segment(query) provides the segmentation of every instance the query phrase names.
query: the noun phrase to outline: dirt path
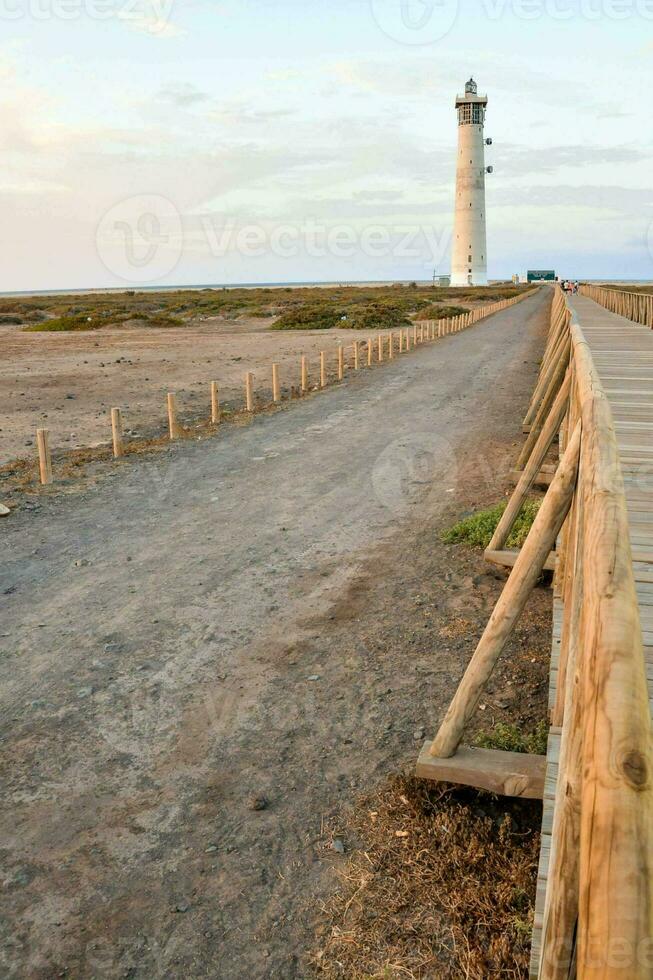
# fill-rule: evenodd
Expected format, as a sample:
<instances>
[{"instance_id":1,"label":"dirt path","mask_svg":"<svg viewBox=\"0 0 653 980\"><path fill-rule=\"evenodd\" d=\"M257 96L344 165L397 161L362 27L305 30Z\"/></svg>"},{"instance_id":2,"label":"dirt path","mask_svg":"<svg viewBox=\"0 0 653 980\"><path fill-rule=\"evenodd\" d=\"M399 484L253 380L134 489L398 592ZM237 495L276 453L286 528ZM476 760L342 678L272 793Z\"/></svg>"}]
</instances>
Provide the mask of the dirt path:
<instances>
[{"instance_id":1,"label":"dirt path","mask_svg":"<svg viewBox=\"0 0 653 980\"><path fill-rule=\"evenodd\" d=\"M105 329L87 332L29 333L14 327L0 327L0 465L14 459L35 457L35 428L48 426L53 449L68 449L110 442L109 412L114 405L122 408L125 427L147 438L163 433L166 425L166 392L177 391L181 418L191 420L209 414L209 383L218 381L222 405L242 404L244 372L253 371L256 391L265 392L271 388L271 361L278 362L282 387L287 391L300 383L299 355L307 355L316 381L320 349L328 351L331 370L335 372L336 347L366 340L366 334L356 330L272 331L269 319L241 318L235 321L213 318L181 328L155 328Z\"/></svg>"},{"instance_id":2,"label":"dirt path","mask_svg":"<svg viewBox=\"0 0 653 980\"><path fill-rule=\"evenodd\" d=\"M545 290L471 329L278 413L259 416L248 428L228 427L211 442L177 444L164 456L128 460L92 490L44 498L39 510L14 513L2 526L6 559L0 580L2 682L3 812L0 823L5 894L0 970L5 977L303 977L313 936L314 900L328 889L336 854L320 844L322 825L341 805L416 753L415 731L433 722L451 694L497 586L496 577L451 562L435 531L452 513L496 498L519 432L545 330L548 294Z\"/></svg>"}]
</instances>

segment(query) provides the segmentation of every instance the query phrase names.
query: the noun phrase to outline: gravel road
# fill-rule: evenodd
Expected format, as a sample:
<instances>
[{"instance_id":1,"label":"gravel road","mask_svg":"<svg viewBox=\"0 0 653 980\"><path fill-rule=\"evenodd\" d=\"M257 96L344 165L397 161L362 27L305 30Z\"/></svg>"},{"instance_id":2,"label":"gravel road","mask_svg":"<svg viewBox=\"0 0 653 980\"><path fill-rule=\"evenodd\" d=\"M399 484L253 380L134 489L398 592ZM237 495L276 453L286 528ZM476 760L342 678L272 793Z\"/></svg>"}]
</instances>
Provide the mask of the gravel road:
<instances>
[{"instance_id":1,"label":"gravel road","mask_svg":"<svg viewBox=\"0 0 653 980\"><path fill-rule=\"evenodd\" d=\"M422 528L442 514L470 479L496 481L495 441L516 439L541 350L550 295L546 289L474 327L278 411L258 416L247 426L226 425L216 438L175 444L167 451L114 464L92 489L44 495L33 510L20 509L2 522L1 625L3 938L0 971L4 977L306 977L302 956L310 939L310 902L323 891L334 857L318 845L324 816L415 750L410 702L413 678L366 641L370 626L366 598L380 581L388 596L375 614L389 636L397 619L409 617L401 593ZM435 654L424 662L431 715L453 694L455 678ZM389 691L401 697L399 713Z\"/></svg>"}]
</instances>

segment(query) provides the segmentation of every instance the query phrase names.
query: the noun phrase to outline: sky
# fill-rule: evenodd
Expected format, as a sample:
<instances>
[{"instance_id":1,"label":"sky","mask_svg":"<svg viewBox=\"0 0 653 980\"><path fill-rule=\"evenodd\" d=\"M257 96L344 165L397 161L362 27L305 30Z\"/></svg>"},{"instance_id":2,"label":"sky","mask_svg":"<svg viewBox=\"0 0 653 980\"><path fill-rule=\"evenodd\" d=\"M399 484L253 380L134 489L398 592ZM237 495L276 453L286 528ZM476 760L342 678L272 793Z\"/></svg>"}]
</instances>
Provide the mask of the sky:
<instances>
[{"instance_id":1,"label":"sky","mask_svg":"<svg viewBox=\"0 0 653 980\"><path fill-rule=\"evenodd\" d=\"M0 0L0 291L189 284L428 279L449 273L457 130L454 97L471 74L488 97L486 162L495 169L487 178L488 276L502 279L530 268L553 268L566 277L653 279L653 130L649 105L653 51L653 0L223 0Z\"/></svg>"}]
</instances>

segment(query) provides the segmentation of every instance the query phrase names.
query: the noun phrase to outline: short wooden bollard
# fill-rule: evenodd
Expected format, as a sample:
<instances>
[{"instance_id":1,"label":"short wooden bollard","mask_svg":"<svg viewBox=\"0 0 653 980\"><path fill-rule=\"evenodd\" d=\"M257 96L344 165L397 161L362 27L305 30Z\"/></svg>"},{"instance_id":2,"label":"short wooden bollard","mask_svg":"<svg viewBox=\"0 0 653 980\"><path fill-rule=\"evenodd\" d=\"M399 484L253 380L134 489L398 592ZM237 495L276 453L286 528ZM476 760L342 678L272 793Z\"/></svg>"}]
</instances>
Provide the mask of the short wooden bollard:
<instances>
[{"instance_id":1,"label":"short wooden bollard","mask_svg":"<svg viewBox=\"0 0 653 980\"><path fill-rule=\"evenodd\" d=\"M272 363L272 388L273 402L278 404L281 400L281 393L279 377L279 367L277 363Z\"/></svg>"},{"instance_id":2,"label":"short wooden bollard","mask_svg":"<svg viewBox=\"0 0 653 980\"><path fill-rule=\"evenodd\" d=\"M420 329L419 327L420 333L419 340L421 344L422 343L424 342L424 324L420 322Z\"/></svg>"},{"instance_id":3,"label":"short wooden bollard","mask_svg":"<svg viewBox=\"0 0 653 980\"><path fill-rule=\"evenodd\" d=\"M369 368L372 364L372 338L368 338L367 343L367 364Z\"/></svg>"},{"instance_id":4,"label":"short wooden bollard","mask_svg":"<svg viewBox=\"0 0 653 980\"><path fill-rule=\"evenodd\" d=\"M410 334L409 330L407 329L405 333L406 349L406 351L410 351L411 347L411 343Z\"/></svg>"},{"instance_id":5,"label":"short wooden bollard","mask_svg":"<svg viewBox=\"0 0 653 980\"><path fill-rule=\"evenodd\" d=\"M394 340L393 333L390 331L388 339L388 358L389 360L393 359L394 355Z\"/></svg>"},{"instance_id":6,"label":"short wooden bollard","mask_svg":"<svg viewBox=\"0 0 653 980\"><path fill-rule=\"evenodd\" d=\"M320 387L323 388L325 387L327 382L326 377L326 352L321 350L320 355Z\"/></svg>"},{"instance_id":7,"label":"short wooden bollard","mask_svg":"<svg viewBox=\"0 0 653 980\"><path fill-rule=\"evenodd\" d=\"M342 345L339 345L337 351L337 376L339 381L342 381L344 376L344 351Z\"/></svg>"},{"instance_id":8,"label":"short wooden bollard","mask_svg":"<svg viewBox=\"0 0 653 980\"><path fill-rule=\"evenodd\" d=\"M301 392L305 394L308 390L308 371L307 360L306 356L302 355L301 358Z\"/></svg>"},{"instance_id":9,"label":"short wooden bollard","mask_svg":"<svg viewBox=\"0 0 653 980\"><path fill-rule=\"evenodd\" d=\"M44 428L38 428L36 433L39 461L40 484L45 485L50 484L53 478L52 473L52 467L49 443L49 430Z\"/></svg>"},{"instance_id":10,"label":"short wooden bollard","mask_svg":"<svg viewBox=\"0 0 653 980\"><path fill-rule=\"evenodd\" d=\"M122 425L121 412L119 408L115 407L111 409L112 444L114 458L119 458L124 455L123 434L123 429Z\"/></svg>"},{"instance_id":11,"label":"short wooden bollard","mask_svg":"<svg viewBox=\"0 0 653 980\"><path fill-rule=\"evenodd\" d=\"M169 434L169 438L172 440L179 438L181 432L177 416L176 397L174 393L167 393L167 407Z\"/></svg>"},{"instance_id":12,"label":"short wooden bollard","mask_svg":"<svg viewBox=\"0 0 653 980\"><path fill-rule=\"evenodd\" d=\"M404 348L403 339L403 330L399 329L399 336L398 353L402 353Z\"/></svg>"},{"instance_id":13,"label":"short wooden bollard","mask_svg":"<svg viewBox=\"0 0 653 980\"><path fill-rule=\"evenodd\" d=\"M380 364L383 360L383 335L378 335L378 360Z\"/></svg>"},{"instance_id":14,"label":"short wooden bollard","mask_svg":"<svg viewBox=\"0 0 653 980\"><path fill-rule=\"evenodd\" d=\"M211 407L211 420L213 424L219 423L220 419L219 391L217 382L213 381L210 385Z\"/></svg>"},{"instance_id":15,"label":"short wooden bollard","mask_svg":"<svg viewBox=\"0 0 653 980\"><path fill-rule=\"evenodd\" d=\"M254 408L253 379L253 373L248 371L245 375L245 392L246 410L249 412L253 412Z\"/></svg>"},{"instance_id":16,"label":"short wooden bollard","mask_svg":"<svg viewBox=\"0 0 653 980\"><path fill-rule=\"evenodd\" d=\"M414 324L413 329L413 346L417 346L418 340L418 331L417 324Z\"/></svg>"},{"instance_id":17,"label":"short wooden bollard","mask_svg":"<svg viewBox=\"0 0 653 980\"><path fill-rule=\"evenodd\" d=\"M359 370L359 342L354 340L353 346L353 350L354 370Z\"/></svg>"}]
</instances>

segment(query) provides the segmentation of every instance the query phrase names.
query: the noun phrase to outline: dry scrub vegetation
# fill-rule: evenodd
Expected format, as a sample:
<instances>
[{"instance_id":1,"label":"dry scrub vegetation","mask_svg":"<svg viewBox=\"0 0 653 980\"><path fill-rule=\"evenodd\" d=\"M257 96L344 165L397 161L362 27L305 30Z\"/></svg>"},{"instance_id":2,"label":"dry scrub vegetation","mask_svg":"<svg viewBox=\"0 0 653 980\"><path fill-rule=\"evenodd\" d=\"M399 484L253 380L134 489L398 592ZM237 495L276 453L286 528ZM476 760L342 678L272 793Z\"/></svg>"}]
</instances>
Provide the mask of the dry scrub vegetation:
<instances>
[{"instance_id":1,"label":"dry scrub vegetation","mask_svg":"<svg viewBox=\"0 0 653 980\"><path fill-rule=\"evenodd\" d=\"M364 799L336 838L356 839L356 849L340 874L341 888L322 911L328 920L312 963L318 976L327 980L411 978L418 980L485 980L489 977L527 978L539 844L538 826L541 809L539 802L494 797L485 793L444 785L432 786L414 778L395 776L376 794Z\"/></svg>"},{"instance_id":2,"label":"dry scrub vegetation","mask_svg":"<svg viewBox=\"0 0 653 980\"><path fill-rule=\"evenodd\" d=\"M465 312L470 304L487 303L514 296L531 287L508 284L485 287L451 289L412 283L408 285L373 286L284 287L183 289L157 292L130 290L68 295L7 297L0 300L0 324L21 326L32 331L61 331L90 330L134 322L140 326L163 327L179 326L202 319L218 317L236 320L241 317L276 318L274 324L277 329L329 329L336 327L363 329L395 328L409 322L411 318L445 318Z\"/></svg>"}]
</instances>

